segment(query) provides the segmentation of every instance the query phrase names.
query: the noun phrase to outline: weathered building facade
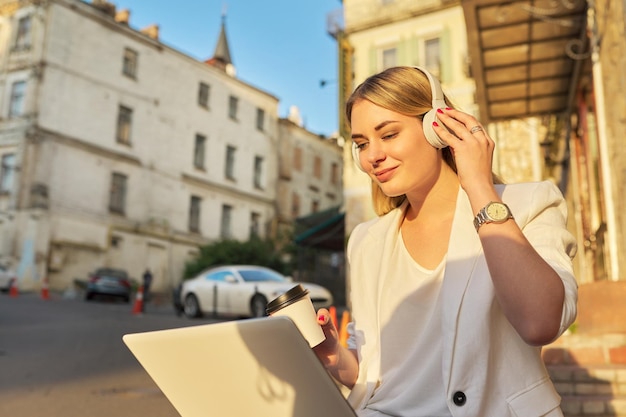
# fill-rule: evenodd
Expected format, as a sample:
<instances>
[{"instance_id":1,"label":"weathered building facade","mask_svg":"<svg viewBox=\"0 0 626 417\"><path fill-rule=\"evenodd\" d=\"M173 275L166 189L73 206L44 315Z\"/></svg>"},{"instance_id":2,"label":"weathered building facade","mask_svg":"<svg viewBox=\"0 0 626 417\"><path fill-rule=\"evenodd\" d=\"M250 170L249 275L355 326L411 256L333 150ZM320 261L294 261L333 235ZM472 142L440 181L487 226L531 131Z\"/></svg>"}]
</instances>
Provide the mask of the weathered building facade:
<instances>
[{"instance_id":1,"label":"weathered building facade","mask_svg":"<svg viewBox=\"0 0 626 417\"><path fill-rule=\"evenodd\" d=\"M223 26L213 57L203 63L160 42L157 25L137 31L129 25L129 12L104 1L55 0L47 1L1 0L0 5L0 201L0 256L15 269L21 288L38 288L46 278L52 290L61 290L99 266L124 268L137 280L147 266L154 272L154 291L166 291L179 282L185 261L196 254L199 245L222 238L246 240L252 235L273 237L278 227L279 164L281 141L292 142L280 136L277 97L236 78ZM314 152L325 162L319 168L324 175L332 169L327 155L340 155L340 148L325 147ZM319 180L319 195L339 194L336 184ZM328 199L320 199L318 209L323 209ZM303 208L299 215L309 214L310 206Z\"/></svg>"},{"instance_id":2,"label":"weathered building facade","mask_svg":"<svg viewBox=\"0 0 626 417\"><path fill-rule=\"evenodd\" d=\"M342 152L335 139L322 139L317 135L303 128L297 117L279 119L278 126L280 142L277 206L277 218L280 225L290 228L294 219L329 208L343 206L343 190L342 177L343 165Z\"/></svg>"}]
</instances>

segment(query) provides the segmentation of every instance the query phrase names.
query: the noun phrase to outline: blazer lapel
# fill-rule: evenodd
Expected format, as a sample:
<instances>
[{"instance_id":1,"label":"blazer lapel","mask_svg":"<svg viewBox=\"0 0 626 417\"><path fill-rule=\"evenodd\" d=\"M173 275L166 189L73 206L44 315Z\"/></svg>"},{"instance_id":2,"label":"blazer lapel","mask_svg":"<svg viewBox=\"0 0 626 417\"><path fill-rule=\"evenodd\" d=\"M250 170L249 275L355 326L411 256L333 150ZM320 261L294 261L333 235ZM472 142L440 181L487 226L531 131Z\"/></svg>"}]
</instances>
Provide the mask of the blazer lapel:
<instances>
[{"instance_id":1,"label":"blazer lapel","mask_svg":"<svg viewBox=\"0 0 626 417\"><path fill-rule=\"evenodd\" d=\"M466 193L459 187L456 209L452 226L446 262L446 268L441 291L442 301L443 367L444 381L447 385L449 381L444 378L451 375L450 369L452 361L454 342L457 329L458 317L461 303L482 248L479 238L473 225L474 216Z\"/></svg>"},{"instance_id":2,"label":"blazer lapel","mask_svg":"<svg viewBox=\"0 0 626 417\"><path fill-rule=\"evenodd\" d=\"M377 296L376 303L380 306L384 286L387 282L385 278L390 273L389 269L395 267L389 264L388 260L397 240L398 230L405 211L408 204L405 201L399 208L394 210L385 216L378 222L369 229L369 237L372 241L368 248L372 250L370 260L379 258L383 260L379 265L379 269L376 272L375 279L377 280L376 291ZM376 317L378 323L380 318ZM374 264L370 266L374 269ZM378 307L375 311L379 311Z\"/></svg>"}]
</instances>

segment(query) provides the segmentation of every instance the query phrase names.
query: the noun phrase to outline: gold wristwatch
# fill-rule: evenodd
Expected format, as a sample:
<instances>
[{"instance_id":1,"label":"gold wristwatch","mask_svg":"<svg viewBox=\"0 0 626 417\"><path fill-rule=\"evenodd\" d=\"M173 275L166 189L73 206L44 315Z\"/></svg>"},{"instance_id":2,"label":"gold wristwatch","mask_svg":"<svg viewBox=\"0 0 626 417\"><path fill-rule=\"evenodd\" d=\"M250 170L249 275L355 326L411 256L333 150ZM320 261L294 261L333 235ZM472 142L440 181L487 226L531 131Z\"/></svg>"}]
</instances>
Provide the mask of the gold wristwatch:
<instances>
[{"instance_id":1,"label":"gold wristwatch","mask_svg":"<svg viewBox=\"0 0 626 417\"><path fill-rule=\"evenodd\" d=\"M474 220L474 225L477 231L483 224L490 223L503 223L509 219L513 219L513 216L509 208L506 204L493 201L489 203L479 211Z\"/></svg>"}]
</instances>

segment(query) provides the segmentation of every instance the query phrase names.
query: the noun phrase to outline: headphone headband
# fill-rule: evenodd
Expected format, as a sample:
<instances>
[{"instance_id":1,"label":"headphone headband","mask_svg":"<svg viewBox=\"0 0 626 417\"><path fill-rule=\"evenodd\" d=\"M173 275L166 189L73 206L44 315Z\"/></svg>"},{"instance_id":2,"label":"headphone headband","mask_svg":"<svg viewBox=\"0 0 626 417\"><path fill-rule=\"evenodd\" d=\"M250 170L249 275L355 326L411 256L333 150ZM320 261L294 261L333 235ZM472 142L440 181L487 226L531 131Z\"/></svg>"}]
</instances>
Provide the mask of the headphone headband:
<instances>
[{"instance_id":1,"label":"headphone headband","mask_svg":"<svg viewBox=\"0 0 626 417\"><path fill-rule=\"evenodd\" d=\"M446 105L445 102L444 94L440 83L429 71L422 67L415 66L414 68L422 72L427 78L431 87L432 101L432 108L435 109L447 106Z\"/></svg>"}]
</instances>

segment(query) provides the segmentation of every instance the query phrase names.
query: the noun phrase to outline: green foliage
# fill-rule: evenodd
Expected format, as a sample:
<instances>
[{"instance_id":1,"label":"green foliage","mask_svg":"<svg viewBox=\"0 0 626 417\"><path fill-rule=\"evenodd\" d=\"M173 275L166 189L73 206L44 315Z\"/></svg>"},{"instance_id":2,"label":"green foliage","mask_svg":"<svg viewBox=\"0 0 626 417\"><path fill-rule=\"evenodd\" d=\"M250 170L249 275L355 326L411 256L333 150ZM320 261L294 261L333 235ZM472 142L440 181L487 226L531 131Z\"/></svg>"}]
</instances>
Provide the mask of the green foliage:
<instances>
[{"instance_id":1,"label":"green foliage","mask_svg":"<svg viewBox=\"0 0 626 417\"><path fill-rule=\"evenodd\" d=\"M282 260L289 250L287 247L283 251L278 250L274 242L270 240L263 240L259 238L253 238L248 241L242 242L235 240L221 240L201 247L199 255L194 259L186 263L184 271L183 279L187 279L192 277L206 269L213 266L233 264L244 264L264 266L271 268L286 275L291 274L290 265Z\"/></svg>"},{"instance_id":2,"label":"green foliage","mask_svg":"<svg viewBox=\"0 0 626 417\"><path fill-rule=\"evenodd\" d=\"M578 330L578 324L579 323L575 322L568 328L568 331L572 334L576 334Z\"/></svg>"}]
</instances>

